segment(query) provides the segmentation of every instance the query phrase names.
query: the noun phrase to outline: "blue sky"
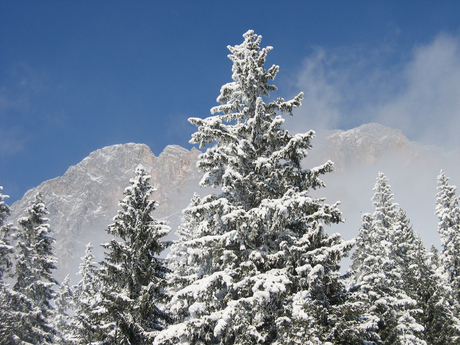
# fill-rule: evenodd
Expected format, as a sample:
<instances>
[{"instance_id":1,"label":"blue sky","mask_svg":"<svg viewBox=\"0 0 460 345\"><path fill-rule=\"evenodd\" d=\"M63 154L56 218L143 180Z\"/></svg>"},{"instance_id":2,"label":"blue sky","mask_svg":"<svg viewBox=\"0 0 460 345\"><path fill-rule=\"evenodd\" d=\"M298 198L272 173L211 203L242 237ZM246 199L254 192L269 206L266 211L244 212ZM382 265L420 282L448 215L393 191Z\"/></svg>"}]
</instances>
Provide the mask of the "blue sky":
<instances>
[{"instance_id":1,"label":"blue sky","mask_svg":"<svg viewBox=\"0 0 460 345\"><path fill-rule=\"evenodd\" d=\"M279 89L277 96L288 98L301 91L306 93L304 105L286 125L299 129L346 129L377 121L402 130L410 139L451 148L459 146L460 110L460 1L115 1L12 1L0 0L0 183L14 202L28 190L46 180L62 175L70 165L75 165L91 152L108 145L130 142L146 143L157 156L167 144L177 144L190 149L188 142L194 130L186 118L209 116L221 86L231 80L231 64L226 46L241 44L243 33L250 29L263 36L262 45L275 47L268 57L268 65L277 64L281 69L275 82Z\"/></svg>"}]
</instances>

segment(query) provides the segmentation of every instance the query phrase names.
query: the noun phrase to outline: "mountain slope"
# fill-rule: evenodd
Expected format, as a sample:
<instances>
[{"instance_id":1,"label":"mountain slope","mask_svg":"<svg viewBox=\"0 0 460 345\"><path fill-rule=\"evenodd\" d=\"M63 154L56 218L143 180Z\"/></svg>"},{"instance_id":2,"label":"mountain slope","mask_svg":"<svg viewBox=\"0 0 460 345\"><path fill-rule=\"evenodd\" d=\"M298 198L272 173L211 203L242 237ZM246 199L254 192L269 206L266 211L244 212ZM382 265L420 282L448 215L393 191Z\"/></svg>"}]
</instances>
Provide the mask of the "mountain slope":
<instances>
[{"instance_id":1,"label":"mountain slope","mask_svg":"<svg viewBox=\"0 0 460 345\"><path fill-rule=\"evenodd\" d=\"M151 183L157 189L152 198L160 203L153 217L159 218L169 216L186 205L192 194L190 184L196 185L200 177L195 166L199 151L195 149L189 151L178 146L168 146L157 158L151 151L149 147L143 144L128 143L124 145L116 145L103 148L92 153L75 166L70 167L64 175L45 182L27 192L22 199L12 205L12 219L16 220L21 217L26 207L38 192L42 193L49 212L50 224L56 238L55 251L58 258L58 276L60 280L69 272L75 272L87 243L92 242L97 249L100 243L111 239L105 232L107 225L111 223L118 210L118 200L123 198L123 189L127 187L136 167L141 163L152 176ZM102 250L96 250L97 259L102 259Z\"/></svg>"},{"instance_id":2,"label":"mountain slope","mask_svg":"<svg viewBox=\"0 0 460 345\"><path fill-rule=\"evenodd\" d=\"M59 260L57 278L61 281L68 272L73 280L79 279L75 275L86 244L92 241L97 261L103 258L103 252L99 244L111 239L104 231L118 211L118 200L123 197L122 192L127 187L137 165L141 163L152 176L151 182L157 190L152 197L160 203L153 216L167 220L172 229L169 239L173 237L181 218L181 211L189 202L194 190L202 195L208 194L199 189L198 182L201 176L195 165L200 152L196 148L189 151L178 146L167 146L157 158L146 145L130 143L106 147L92 153L77 165L70 167L63 176L44 182L26 193L22 199L13 204L11 221L16 222L37 192L41 192L50 213L50 224L57 242L55 252ZM434 196L436 192L436 177L442 167L448 175L458 171L459 153L447 153L438 148L422 146L409 140L398 130L377 124L368 124L346 131L337 130L318 134L313 143L313 148L306 160L306 168L321 164L330 159L335 163L335 172L324 177L327 188L311 192L327 199L328 204L340 200L346 222L330 229L341 233L347 240L357 235L361 213L372 210L372 190L378 171L384 171L389 178L395 193L396 202L400 203L414 224L414 229L421 234L426 244L437 243L436 220L434 213Z\"/></svg>"}]
</instances>

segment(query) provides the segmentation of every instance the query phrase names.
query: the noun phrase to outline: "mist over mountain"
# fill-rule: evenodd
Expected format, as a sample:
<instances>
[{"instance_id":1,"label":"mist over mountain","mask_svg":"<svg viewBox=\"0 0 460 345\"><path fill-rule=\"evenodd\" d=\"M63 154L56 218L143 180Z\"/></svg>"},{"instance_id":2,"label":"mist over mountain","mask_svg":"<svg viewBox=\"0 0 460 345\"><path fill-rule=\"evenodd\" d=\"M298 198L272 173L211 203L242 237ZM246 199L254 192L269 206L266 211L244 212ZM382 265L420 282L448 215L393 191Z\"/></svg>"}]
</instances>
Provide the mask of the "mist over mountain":
<instances>
[{"instance_id":1,"label":"mist over mountain","mask_svg":"<svg viewBox=\"0 0 460 345\"><path fill-rule=\"evenodd\" d=\"M331 231L338 232L347 240L357 236L363 213L374 211L371 199L374 194L373 188L379 171L384 172L387 177L395 195L394 202L398 203L407 214L415 230L421 237L428 248L433 244L439 247L440 243L437 227L438 218L434 214L437 186L437 178L442 168L455 184L460 172L460 150L447 150L441 147L430 146L409 140L401 131L372 122L347 131L338 130L318 133L311 155L307 158L306 166L321 164L328 159L334 161L335 173L326 175L323 179L327 187L311 193L316 196L325 197L328 203L340 201L345 222L334 227Z\"/></svg>"},{"instance_id":2,"label":"mist over mountain","mask_svg":"<svg viewBox=\"0 0 460 345\"><path fill-rule=\"evenodd\" d=\"M112 239L105 231L118 211L118 201L123 198L123 191L129 184L129 180L133 177L135 168L141 163L152 176L151 183L157 190L151 195L159 204L153 216L157 218L170 218L187 205L193 193L192 186L196 186L200 177L195 166L199 152L196 148L189 151L178 146L167 146L157 158L145 144L128 143L123 145L108 146L93 152L75 166L71 166L64 175L44 182L26 193L23 198L12 205L12 220L16 223L17 219L24 215L24 211L38 192L42 193L49 212L50 226L56 239L55 252L58 259L58 280L62 280L68 272L73 280L87 243L92 242L95 248L96 259L103 259L103 252L99 244ZM181 219L178 214L175 219Z\"/></svg>"},{"instance_id":3,"label":"mist over mountain","mask_svg":"<svg viewBox=\"0 0 460 345\"><path fill-rule=\"evenodd\" d=\"M314 148L311 152L311 157L319 162L316 164L320 164L325 160L333 160L336 172L343 172L352 166L371 166L377 163L377 161L389 154L393 155L402 153L413 154L416 144L409 141L401 131L394 129L375 123L370 123L347 131L335 130L323 133L319 133L314 143Z\"/></svg>"},{"instance_id":4,"label":"mist over mountain","mask_svg":"<svg viewBox=\"0 0 460 345\"><path fill-rule=\"evenodd\" d=\"M75 276L87 242L93 242L97 261L103 259L103 250L99 245L112 239L105 231L118 211L118 200L123 198L123 189L127 187L136 167L141 163L151 175L151 183L158 190L151 196L160 203L152 217L159 219L166 219L172 230L168 238L173 238L181 217L181 211L189 202L194 192L204 195L208 192L200 190L198 183L202 175L195 166L200 151L194 148L190 151L178 146L167 146L157 158L147 145L130 143L122 145L108 146L93 152L79 163L69 168L64 175L44 182L26 193L23 198L12 205L12 215L10 220L16 223L17 219L24 215L24 211L37 192L41 192L50 214L50 225L56 239L55 253L58 258L57 278L60 282L68 272L75 283L79 278ZM319 133L313 143L313 148L305 161L305 168L311 168L331 159L335 164L335 172L324 178L327 188L311 192L316 196L326 197L329 204L339 200L346 222L330 229L331 232L340 232L346 240L358 234L361 213L372 211L372 191L378 171L384 171L389 178L395 194L395 201L401 204L414 224L415 231L419 232L426 243L437 243L436 220L434 213L434 196L436 192L436 177L442 167L447 170L460 157L458 153L447 153L438 148L428 147L409 141L400 131L378 124L368 124L346 131L334 131Z\"/></svg>"}]
</instances>

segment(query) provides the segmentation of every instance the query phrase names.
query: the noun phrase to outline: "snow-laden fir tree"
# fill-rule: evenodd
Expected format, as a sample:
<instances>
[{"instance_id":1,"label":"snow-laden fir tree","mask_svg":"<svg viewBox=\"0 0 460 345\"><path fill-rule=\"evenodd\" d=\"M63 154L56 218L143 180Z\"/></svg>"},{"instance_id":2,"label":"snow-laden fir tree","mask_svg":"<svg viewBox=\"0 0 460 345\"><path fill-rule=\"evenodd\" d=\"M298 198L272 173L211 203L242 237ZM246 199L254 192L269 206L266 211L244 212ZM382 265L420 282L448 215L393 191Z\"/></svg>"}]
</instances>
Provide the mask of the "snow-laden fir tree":
<instances>
[{"instance_id":1,"label":"snow-laden fir tree","mask_svg":"<svg viewBox=\"0 0 460 345\"><path fill-rule=\"evenodd\" d=\"M35 199L27 209L27 216L18 220L19 227L17 235L16 256L16 261L13 275L15 282L10 306L15 314L15 323L11 326L15 334L15 340L21 343L44 344L51 344L55 342L55 336L56 332L51 319L54 315L52 302L55 297L54 287L58 285L57 281L53 278L53 270L57 261L53 253L53 244L55 240L51 236L47 217L48 212L43 201L42 195L38 192Z\"/></svg>"},{"instance_id":2,"label":"snow-laden fir tree","mask_svg":"<svg viewBox=\"0 0 460 345\"><path fill-rule=\"evenodd\" d=\"M69 312L73 311L74 307L74 299L73 292L70 286L70 277L68 274L60 285L55 299L55 307L54 326L60 335L58 342L60 344L72 344L71 319Z\"/></svg>"},{"instance_id":3,"label":"snow-laden fir tree","mask_svg":"<svg viewBox=\"0 0 460 345\"><path fill-rule=\"evenodd\" d=\"M347 304L353 305L356 313L350 320L347 343L356 344L367 342L377 344L427 344L423 339L423 327L416 319L422 311L418 308L416 300L405 291L407 287L404 277L412 270L417 271L415 259L418 247L421 243L420 239L414 234L412 228L399 205L393 202L393 193L386 177L383 173L379 173L374 189L375 193L372 199L375 210L373 214L363 214L362 219L362 225L356 243L356 249L352 257L353 261L352 268L356 281L356 285L352 290Z\"/></svg>"},{"instance_id":4,"label":"snow-laden fir tree","mask_svg":"<svg viewBox=\"0 0 460 345\"><path fill-rule=\"evenodd\" d=\"M2 194L3 187L0 185L0 284L3 288L4 281L3 280L5 275L9 270L12 266L11 256L14 251L13 247L11 244L11 233L13 230L13 225L10 223L6 223L6 221L9 216L11 212L9 206L3 201L10 196Z\"/></svg>"},{"instance_id":5,"label":"snow-laden fir tree","mask_svg":"<svg viewBox=\"0 0 460 345\"><path fill-rule=\"evenodd\" d=\"M10 302L10 297L11 293L9 287L5 284L4 277L9 273L12 266L12 255L14 251L14 248L11 244L11 234L13 230L13 225L10 223L6 223L6 221L11 212L9 206L3 201L9 196L2 193L3 187L0 186L0 306L1 304L0 313L0 344L6 344L12 336L10 325L12 321L12 314L8 306Z\"/></svg>"},{"instance_id":6,"label":"snow-laden fir tree","mask_svg":"<svg viewBox=\"0 0 460 345\"><path fill-rule=\"evenodd\" d=\"M92 252L93 248L92 243L88 243L86 247L85 255L82 259L82 263L80 265L78 274L81 278L77 285L73 287L74 293L74 315L71 326L72 331L72 335L71 339L76 343L82 345L87 344L91 344L95 338L94 334L97 333L98 328L101 326L100 317L101 308L99 306L101 299L101 284L99 278L99 269L94 259L95 258Z\"/></svg>"},{"instance_id":7,"label":"snow-laden fir tree","mask_svg":"<svg viewBox=\"0 0 460 345\"><path fill-rule=\"evenodd\" d=\"M192 254L193 249L181 244L193 240L196 235L194 231L199 225L199 214L196 210L196 207L200 205L201 200L198 194L194 193L188 208L183 211L183 216L179 228L176 232L176 234L181 240L181 241L172 246L168 258L169 267L172 273L171 278L171 285L174 285L174 292L187 286L192 282L197 279L199 272L199 268L197 265L193 265L189 259L194 256Z\"/></svg>"},{"instance_id":8,"label":"snow-laden fir tree","mask_svg":"<svg viewBox=\"0 0 460 345\"><path fill-rule=\"evenodd\" d=\"M448 179L442 170L438 178L438 192L436 198L436 207L435 212L439 220L438 225L438 229L441 239L442 250L440 258L442 268L448 282L452 288L452 297L457 303L460 302L460 210L458 198L456 196L456 187L448 184Z\"/></svg>"},{"instance_id":9,"label":"snow-laden fir tree","mask_svg":"<svg viewBox=\"0 0 460 345\"><path fill-rule=\"evenodd\" d=\"M301 105L302 93L289 101L279 98L267 104L261 97L267 97L277 88L269 83L278 73L278 65L265 69L264 64L271 47L260 48L261 37L248 30L243 36L245 41L240 45L228 47L233 65L233 82L224 85L217 100L221 104L211 109L212 116L204 119L190 118L190 122L198 127L190 142L208 150L199 157L198 166L204 173L200 185L219 188L217 192L195 200L184 211L184 222L179 241L173 246L171 260L175 260L176 273L187 275L178 278L180 289L176 291L168 308L179 321L158 335L154 344L188 343L199 344L309 344L333 338L334 306L339 304L343 287L338 278L339 263L352 244L344 242L338 234L328 235L323 226L341 221L341 213L337 206L324 204L324 199L310 196L310 190L325 186L318 176L332 171L332 161L311 169L303 169L301 164L311 146L314 132L293 135L282 128L284 121L282 114L292 114L292 110Z\"/></svg>"},{"instance_id":10,"label":"snow-laden fir tree","mask_svg":"<svg viewBox=\"0 0 460 345\"><path fill-rule=\"evenodd\" d=\"M157 332L163 329L171 318L159 307L164 301L165 276L168 271L163 260L155 256L160 254L170 243L160 241L171 229L163 222L153 219L151 214L155 209L157 203L149 198L154 189L149 183L150 177L141 165L136 169L134 178L130 180L130 186L124 190L125 198L119 202L120 209L113 222L106 231L117 238L102 246L106 249L105 260L101 262L101 284L102 300L99 306L100 310L99 319L102 325L94 335L96 340L105 344L151 344Z\"/></svg>"},{"instance_id":11,"label":"snow-laden fir tree","mask_svg":"<svg viewBox=\"0 0 460 345\"><path fill-rule=\"evenodd\" d=\"M445 293L445 284L438 273L437 269L432 263L432 255L428 252L421 239L413 230L409 220L403 210L399 209L396 225L392 233L391 242L391 252L394 258L396 264L400 267L405 293L417 302L417 308L423 312L415 315L416 321L424 327L424 332L420 336L430 345L455 344L459 336L460 326L459 321L450 305L444 297ZM438 331L442 328L443 332Z\"/></svg>"},{"instance_id":12,"label":"snow-laden fir tree","mask_svg":"<svg viewBox=\"0 0 460 345\"><path fill-rule=\"evenodd\" d=\"M428 253L425 248L420 248L419 252L414 256L414 261L404 275L406 291L410 296L417 300L418 306L424 312L420 316L420 322L425 328L423 335L426 342L431 345L438 345L457 344L460 337L460 322L458 315L446 296L449 296L449 289L437 265L433 264L435 253ZM438 331L442 328L442 332Z\"/></svg>"},{"instance_id":13,"label":"snow-laden fir tree","mask_svg":"<svg viewBox=\"0 0 460 345\"><path fill-rule=\"evenodd\" d=\"M379 319L377 316L366 314L368 310L369 306L365 293L360 288L362 284L358 283L362 280L365 274L364 265L377 265L381 264L380 252L383 252L381 245L381 234L373 228L373 218L371 214L367 213L362 215L362 220L359 235L356 239L355 246L355 250L352 256L353 261L351 269L348 273L348 284L350 287L344 305L341 310L342 314L337 323L337 330L339 333L340 344L379 344L380 338L377 332ZM378 254L376 257L374 253Z\"/></svg>"},{"instance_id":14,"label":"snow-laden fir tree","mask_svg":"<svg viewBox=\"0 0 460 345\"><path fill-rule=\"evenodd\" d=\"M2 194L3 187L0 185L0 285L3 290L4 284L4 277L9 271L12 266L12 260L11 256L14 251L14 249L11 243L11 233L13 229L13 225L10 223L6 223L6 221L9 216L11 212L9 206L3 201L10 196Z\"/></svg>"},{"instance_id":15,"label":"snow-laden fir tree","mask_svg":"<svg viewBox=\"0 0 460 345\"><path fill-rule=\"evenodd\" d=\"M424 310L426 300L433 294L428 290L432 287L425 284L434 278L435 273L430 266L429 255L419 235L413 229L411 224L404 211L399 206L397 212L394 222L393 230L389 233L390 251L391 255L394 260L396 265L401 269L401 276L404 286L404 291L412 298L417 301L418 308ZM423 312L419 317L422 324L424 324L421 320L425 317Z\"/></svg>"},{"instance_id":16,"label":"snow-laden fir tree","mask_svg":"<svg viewBox=\"0 0 460 345\"><path fill-rule=\"evenodd\" d=\"M456 187L449 185L448 178L442 170L437 180L438 184L438 192L436 196L436 204L435 213L439 219L438 226L438 233L440 234L442 249L439 259L439 266L438 271L440 275L441 286L438 292L440 301L438 305L443 305L444 309L452 312L446 313L448 317L445 317L444 336L448 336L451 343L458 343L460 340L460 321L458 318L460 311L460 210L458 197L456 195Z\"/></svg>"}]
</instances>

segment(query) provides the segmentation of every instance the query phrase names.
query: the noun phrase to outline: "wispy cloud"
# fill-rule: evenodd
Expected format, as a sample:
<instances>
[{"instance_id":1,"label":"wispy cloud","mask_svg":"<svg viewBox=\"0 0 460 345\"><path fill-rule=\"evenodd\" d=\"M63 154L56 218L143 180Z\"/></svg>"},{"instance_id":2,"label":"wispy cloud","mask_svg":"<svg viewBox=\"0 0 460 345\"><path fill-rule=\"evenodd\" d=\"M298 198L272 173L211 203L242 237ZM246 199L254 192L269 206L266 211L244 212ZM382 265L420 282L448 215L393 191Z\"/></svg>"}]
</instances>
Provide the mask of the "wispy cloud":
<instances>
[{"instance_id":1,"label":"wispy cloud","mask_svg":"<svg viewBox=\"0 0 460 345\"><path fill-rule=\"evenodd\" d=\"M305 60L297 81L298 88L305 92L305 99L295 115L286 122L287 128L295 131L345 129L353 128L365 123L377 122L402 131L410 140L421 142L409 156L393 155L380 160L371 166L350 168L342 173L334 173L324 179L329 188L319 193L327 198L328 202L341 201L346 222L336 230L348 238L356 236L359 228L361 212L373 212L371 200L373 188L378 171L383 171L390 179L395 195L395 201L401 204L414 224L414 229L421 234L426 244L434 243L439 245L439 236L436 231L437 219L434 215L436 188L436 177L442 167L452 179L452 183L456 184L460 175L459 149L460 143L460 37L441 32L430 42L402 50L395 41L386 43L380 47L370 49L365 47L343 47L334 51L318 47ZM432 148L427 145L434 145L448 149Z\"/></svg>"},{"instance_id":2,"label":"wispy cloud","mask_svg":"<svg viewBox=\"0 0 460 345\"><path fill-rule=\"evenodd\" d=\"M460 137L457 133L460 126L460 37L442 33L428 43L403 52L396 44L388 43L376 48L356 47L344 47L334 50L327 50L316 46L313 54L305 59L304 64L297 81L298 88L305 92L305 100L296 117L286 123L289 127L304 130L312 128L317 130L342 128L346 129L358 126L364 123L377 122L402 130L410 139L447 147L460 146Z\"/></svg>"},{"instance_id":3,"label":"wispy cloud","mask_svg":"<svg viewBox=\"0 0 460 345\"><path fill-rule=\"evenodd\" d=\"M398 126L410 137L432 144L449 147L460 146L460 137L458 133L460 126L460 38L445 34L439 34L434 41L427 45L417 47L414 51L413 58L406 66L403 72L405 87L400 93L376 109L377 121L385 122L391 126Z\"/></svg>"}]
</instances>

